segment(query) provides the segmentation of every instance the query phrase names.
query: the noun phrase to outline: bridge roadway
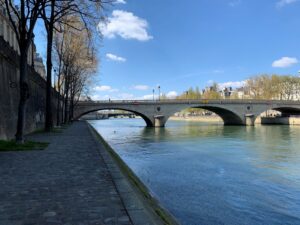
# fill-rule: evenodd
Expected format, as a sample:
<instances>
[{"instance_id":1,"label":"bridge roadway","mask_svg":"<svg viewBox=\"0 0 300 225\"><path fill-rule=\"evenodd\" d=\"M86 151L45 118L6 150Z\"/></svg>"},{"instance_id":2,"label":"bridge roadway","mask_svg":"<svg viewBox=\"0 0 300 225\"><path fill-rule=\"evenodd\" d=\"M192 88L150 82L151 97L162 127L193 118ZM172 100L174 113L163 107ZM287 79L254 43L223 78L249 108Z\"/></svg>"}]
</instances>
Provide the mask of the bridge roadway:
<instances>
[{"instance_id":1,"label":"bridge roadway","mask_svg":"<svg viewBox=\"0 0 300 225\"><path fill-rule=\"evenodd\" d=\"M189 108L199 108L211 111L220 116L223 120L225 125L246 125L253 126L256 118L262 113L268 110L277 110L287 116L294 115L300 115L300 101L290 101L268 100L207 100L209 99L191 100L162 100L158 101L138 100L99 101L82 101L77 104L74 111L74 119L78 119L83 115L94 111L105 110L123 110L131 112L142 117L149 127L164 127L169 117L182 110Z\"/></svg>"}]
</instances>

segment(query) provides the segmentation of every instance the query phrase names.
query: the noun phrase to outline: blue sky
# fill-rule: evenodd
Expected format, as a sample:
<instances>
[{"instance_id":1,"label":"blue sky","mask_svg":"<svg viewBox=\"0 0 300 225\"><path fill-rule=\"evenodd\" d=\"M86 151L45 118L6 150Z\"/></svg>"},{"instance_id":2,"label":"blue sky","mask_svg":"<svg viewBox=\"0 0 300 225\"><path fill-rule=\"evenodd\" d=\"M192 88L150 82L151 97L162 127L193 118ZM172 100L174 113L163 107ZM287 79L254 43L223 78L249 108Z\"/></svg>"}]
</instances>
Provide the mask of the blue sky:
<instances>
[{"instance_id":1,"label":"blue sky","mask_svg":"<svg viewBox=\"0 0 300 225\"><path fill-rule=\"evenodd\" d=\"M239 86L250 76L265 73L290 74L296 76L300 68L298 61L300 57L300 0L188 0L184 1L164 0L116 0L119 2L106 11L107 19L106 24L100 23L99 28L103 34L102 45L99 50L99 58L101 62L97 76L97 81L90 94L96 99L144 99L151 98L153 89L157 92L157 86L161 85L161 92L173 96L181 93L192 86L206 87L214 80L224 86ZM43 49L42 44L37 43L38 50Z\"/></svg>"}]
</instances>

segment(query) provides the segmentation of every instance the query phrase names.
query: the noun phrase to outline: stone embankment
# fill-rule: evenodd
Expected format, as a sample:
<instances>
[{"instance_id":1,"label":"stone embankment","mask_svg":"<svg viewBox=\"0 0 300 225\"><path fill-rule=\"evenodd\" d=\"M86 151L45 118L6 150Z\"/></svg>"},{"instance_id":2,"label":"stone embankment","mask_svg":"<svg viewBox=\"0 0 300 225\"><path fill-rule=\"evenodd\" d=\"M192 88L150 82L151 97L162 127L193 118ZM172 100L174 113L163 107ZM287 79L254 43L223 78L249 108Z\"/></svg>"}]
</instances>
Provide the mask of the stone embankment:
<instances>
[{"instance_id":1,"label":"stone embankment","mask_svg":"<svg viewBox=\"0 0 300 225\"><path fill-rule=\"evenodd\" d=\"M19 56L0 35L0 140L5 139L13 139L16 132L18 114L19 92ZM33 67L29 66L28 70L29 80L29 97L26 109L26 122L25 133L29 133L44 126L45 117L46 81L35 71ZM52 102L53 112L53 119L55 123L55 118L58 93L53 90L52 92L53 96Z\"/></svg>"},{"instance_id":2,"label":"stone embankment","mask_svg":"<svg viewBox=\"0 0 300 225\"><path fill-rule=\"evenodd\" d=\"M223 120L218 116L174 116L170 117L170 120L181 121L191 121L208 122L214 122L223 123Z\"/></svg>"},{"instance_id":3,"label":"stone embankment","mask_svg":"<svg viewBox=\"0 0 300 225\"><path fill-rule=\"evenodd\" d=\"M290 116L292 117L257 117L256 121L255 119L255 124L272 125L300 125L300 117ZM222 119L220 117L216 116L192 116L186 117L174 116L169 118L171 119L169 120L182 121L191 121L204 122L223 123Z\"/></svg>"},{"instance_id":4,"label":"stone embankment","mask_svg":"<svg viewBox=\"0 0 300 225\"><path fill-rule=\"evenodd\" d=\"M272 125L300 125L300 117L296 117L290 116L292 117L264 117L257 119L259 123L267 125L269 124Z\"/></svg>"},{"instance_id":5,"label":"stone embankment","mask_svg":"<svg viewBox=\"0 0 300 225\"><path fill-rule=\"evenodd\" d=\"M0 152L0 224L6 225L41 224L45 225L50 224L70 224L74 225L85 224L105 224L109 225L126 224L152 225L157 224L177 224L175 220L164 211L141 184L129 170L123 162L117 160L116 156L112 156L111 151L94 130L85 122L75 122L61 133L42 133L31 135L27 138L35 141L50 142L49 146L45 150L37 151L15 152Z\"/></svg>"}]
</instances>

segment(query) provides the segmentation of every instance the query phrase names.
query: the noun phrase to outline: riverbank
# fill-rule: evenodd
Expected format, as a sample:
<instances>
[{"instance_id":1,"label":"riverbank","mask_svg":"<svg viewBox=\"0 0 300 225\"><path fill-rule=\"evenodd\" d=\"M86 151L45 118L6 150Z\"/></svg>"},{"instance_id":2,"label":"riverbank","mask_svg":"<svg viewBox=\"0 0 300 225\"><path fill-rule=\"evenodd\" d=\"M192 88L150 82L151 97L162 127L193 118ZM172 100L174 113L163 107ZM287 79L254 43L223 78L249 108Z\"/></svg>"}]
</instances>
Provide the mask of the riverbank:
<instances>
[{"instance_id":1,"label":"riverbank","mask_svg":"<svg viewBox=\"0 0 300 225\"><path fill-rule=\"evenodd\" d=\"M157 214L159 213L139 197L141 195L127 178L115 159L111 157L103 142L98 139L86 122L75 122L60 133L36 133L27 137L31 140L51 143L44 151L33 151L19 152L13 151L0 153L0 182L1 186L0 193L0 224L123 224L173 224Z\"/></svg>"},{"instance_id":2,"label":"riverbank","mask_svg":"<svg viewBox=\"0 0 300 225\"><path fill-rule=\"evenodd\" d=\"M289 125L291 126L296 125L300 125L300 117L296 117L290 116L292 117L257 117L256 121L255 119L255 124L272 125ZM219 123L223 123L222 119L220 117L216 116L199 116L185 117L173 116L168 119L175 121L191 121L204 122Z\"/></svg>"},{"instance_id":3,"label":"riverbank","mask_svg":"<svg viewBox=\"0 0 300 225\"><path fill-rule=\"evenodd\" d=\"M257 119L256 122L257 123L263 124L266 125L286 125L295 126L300 125L300 117L296 117L290 116L292 117L262 117Z\"/></svg>"},{"instance_id":4,"label":"riverbank","mask_svg":"<svg viewBox=\"0 0 300 225\"><path fill-rule=\"evenodd\" d=\"M190 121L207 122L212 122L223 123L223 121L220 117L216 116L199 116L185 117L173 116L169 118L169 120L180 121Z\"/></svg>"},{"instance_id":5,"label":"riverbank","mask_svg":"<svg viewBox=\"0 0 300 225\"><path fill-rule=\"evenodd\" d=\"M131 217L136 217L136 210L143 211L145 217L149 217L152 221L151 223L145 223L146 221L142 221L138 223L142 225L147 224L152 224L179 225L179 222L175 218L175 217L168 212L151 193L151 192L127 165L115 151L89 123L89 127L94 137L98 140L99 144L104 145L106 151L102 152L102 157L106 162L111 173L115 181L116 186L121 196L124 200L125 206L130 209L128 212ZM136 209L132 209L132 204L133 200L138 205ZM116 174L116 164L119 169ZM140 215L136 218L139 220Z\"/></svg>"}]
</instances>

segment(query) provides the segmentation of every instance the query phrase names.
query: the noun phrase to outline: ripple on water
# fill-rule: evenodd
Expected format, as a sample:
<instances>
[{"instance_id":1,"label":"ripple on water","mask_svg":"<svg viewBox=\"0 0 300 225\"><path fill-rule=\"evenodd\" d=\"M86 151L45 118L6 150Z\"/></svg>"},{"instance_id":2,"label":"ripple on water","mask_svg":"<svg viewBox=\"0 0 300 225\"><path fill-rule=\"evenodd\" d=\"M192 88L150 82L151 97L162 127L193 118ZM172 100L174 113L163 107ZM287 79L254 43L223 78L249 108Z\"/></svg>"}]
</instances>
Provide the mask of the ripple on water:
<instances>
[{"instance_id":1,"label":"ripple on water","mask_svg":"<svg viewBox=\"0 0 300 225\"><path fill-rule=\"evenodd\" d=\"M273 224L300 224L300 138L300 127L278 126L234 127L226 127L219 125L191 122L169 121L165 129L153 129L145 128L143 120L135 119L115 119L111 120L93 121L91 123L160 200L183 224Z\"/></svg>"}]
</instances>

